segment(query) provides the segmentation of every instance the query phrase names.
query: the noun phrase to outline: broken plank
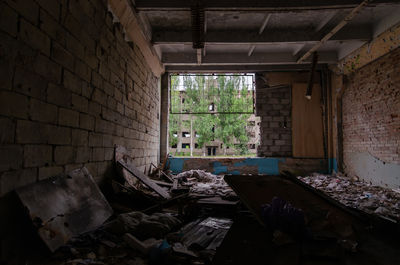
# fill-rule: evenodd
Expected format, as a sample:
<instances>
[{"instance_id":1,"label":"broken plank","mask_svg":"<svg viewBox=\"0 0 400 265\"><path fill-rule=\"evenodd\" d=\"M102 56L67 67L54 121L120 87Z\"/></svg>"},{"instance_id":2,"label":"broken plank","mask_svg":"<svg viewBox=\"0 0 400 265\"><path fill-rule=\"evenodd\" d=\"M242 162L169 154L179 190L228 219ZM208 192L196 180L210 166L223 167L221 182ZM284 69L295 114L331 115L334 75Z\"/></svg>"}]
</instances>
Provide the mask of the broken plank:
<instances>
[{"instance_id":1,"label":"broken plank","mask_svg":"<svg viewBox=\"0 0 400 265\"><path fill-rule=\"evenodd\" d=\"M62 175L57 176L20 188L16 190L17 195L29 212L29 216L38 228L38 233L40 237L51 251L54 251L67 243L70 238L96 229L112 215L113 211L86 168L82 168Z\"/></svg>"},{"instance_id":2,"label":"broken plank","mask_svg":"<svg viewBox=\"0 0 400 265\"><path fill-rule=\"evenodd\" d=\"M169 193L166 191L161 187L155 183L140 171L132 165L128 164L122 160L119 160L118 163L120 165L136 178L144 184L153 190L162 197L166 199L169 199L170 197Z\"/></svg>"},{"instance_id":3,"label":"broken plank","mask_svg":"<svg viewBox=\"0 0 400 265\"><path fill-rule=\"evenodd\" d=\"M155 180L151 180L158 185L162 186L171 187L173 186L173 184L161 181Z\"/></svg>"}]
</instances>

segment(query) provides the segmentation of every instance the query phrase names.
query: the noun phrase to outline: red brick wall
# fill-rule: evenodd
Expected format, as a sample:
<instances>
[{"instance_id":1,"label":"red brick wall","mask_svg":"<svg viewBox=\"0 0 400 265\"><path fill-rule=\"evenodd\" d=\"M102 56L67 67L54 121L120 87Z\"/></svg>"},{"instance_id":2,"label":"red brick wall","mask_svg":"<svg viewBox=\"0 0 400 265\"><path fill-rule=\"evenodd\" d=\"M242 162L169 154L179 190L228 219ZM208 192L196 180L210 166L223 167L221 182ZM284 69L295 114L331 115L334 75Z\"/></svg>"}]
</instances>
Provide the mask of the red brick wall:
<instances>
[{"instance_id":1,"label":"red brick wall","mask_svg":"<svg viewBox=\"0 0 400 265\"><path fill-rule=\"evenodd\" d=\"M358 70L350 76L346 84L343 99L343 142L344 164L352 152L368 152L373 156L385 162L400 164L400 47L390 53Z\"/></svg>"},{"instance_id":2,"label":"red brick wall","mask_svg":"<svg viewBox=\"0 0 400 265\"><path fill-rule=\"evenodd\" d=\"M159 142L159 91L158 78L154 77L137 46L125 40L121 26L113 23L113 16L107 11L106 0L6 0L0 2L0 196L15 188L77 167L86 166L96 179L100 180L112 163L114 145L119 144L131 149L136 166L143 167L157 161Z\"/></svg>"}]
</instances>

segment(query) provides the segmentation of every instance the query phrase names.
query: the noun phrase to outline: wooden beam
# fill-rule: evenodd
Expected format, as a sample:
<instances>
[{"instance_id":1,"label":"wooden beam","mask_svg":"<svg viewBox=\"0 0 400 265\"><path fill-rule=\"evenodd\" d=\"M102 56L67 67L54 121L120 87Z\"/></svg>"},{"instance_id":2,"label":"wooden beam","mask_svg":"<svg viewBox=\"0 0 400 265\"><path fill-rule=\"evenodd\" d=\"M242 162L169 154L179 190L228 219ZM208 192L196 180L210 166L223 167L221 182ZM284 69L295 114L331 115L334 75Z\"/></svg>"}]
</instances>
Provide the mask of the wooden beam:
<instances>
[{"instance_id":1,"label":"wooden beam","mask_svg":"<svg viewBox=\"0 0 400 265\"><path fill-rule=\"evenodd\" d=\"M303 61L309 57L312 53L316 51L327 41L336 33L341 29L358 14L363 7L367 5L370 1L371 0L365 0L362 2L356 7L340 22L327 34L316 44L298 60L297 63L299 63Z\"/></svg>"},{"instance_id":2,"label":"wooden beam","mask_svg":"<svg viewBox=\"0 0 400 265\"><path fill-rule=\"evenodd\" d=\"M150 42L146 35L137 13L135 11L129 0L108 0L110 6L112 11L117 17L124 28L126 33L139 49L143 55L147 63L155 76L160 77L163 72L164 72L164 68L159 59L156 52Z\"/></svg>"}]
</instances>

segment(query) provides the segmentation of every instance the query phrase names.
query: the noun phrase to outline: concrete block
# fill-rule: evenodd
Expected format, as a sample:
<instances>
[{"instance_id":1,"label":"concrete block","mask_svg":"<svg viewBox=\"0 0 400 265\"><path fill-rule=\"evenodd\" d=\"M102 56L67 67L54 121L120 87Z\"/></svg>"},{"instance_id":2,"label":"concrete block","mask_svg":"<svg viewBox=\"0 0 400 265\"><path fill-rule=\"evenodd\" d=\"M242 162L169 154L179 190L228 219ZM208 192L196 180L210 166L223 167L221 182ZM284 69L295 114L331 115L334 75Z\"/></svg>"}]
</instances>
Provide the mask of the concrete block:
<instances>
[{"instance_id":1,"label":"concrete block","mask_svg":"<svg viewBox=\"0 0 400 265\"><path fill-rule=\"evenodd\" d=\"M34 1L16 0L5 0L6 3L12 8L18 12L22 17L26 19L30 22L35 25L38 23L39 10L39 6Z\"/></svg>"},{"instance_id":2,"label":"concrete block","mask_svg":"<svg viewBox=\"0 0 400 265\"><path fill-rule=\"evenodd\" d=\"M0 91L0 115L19 118L27 118L28 116L28 97L23 95L18 94L13 92L5 91Z\"/></svg>"},{"instance_id":3,"label":"concrete block","mask_svg":"<svg viewBox=\"0 0 400 265\"><path fill-rule=\"evenodd\" d=\"M60 174L64 172L64 171L63 167L59 167L55 166L56 167L43 167L39 168L39 170L38 179L41 180L49 178Z\"/></svg>"},{"instance_id":4,"label":"concrete block","mask_svg":"<svg viewBox=\"0 0 400 265\"><path fill-rule=\"evenodd\" d=\"M74 162L75 158L74 152L74 148L71 146L56 146L54 150L54 160L55 164L59 165L63 165Z\"/></svg>"},{"instance_id":5,"label":"concrete block","mask_svg":"<svg viewBox=\"0 0 400 265\"><path fill-rule=\"evenodd\" d=\"M58 19L55 18L45 10L44 9L40 9L40 29L44 32L49 35L51 39L59 43L64 46L65 46L66 41L66 37L69 33L58 23ZM57 1L50 1L55 3L59 1Z\"/></svg>"},{"instance_id":6,"label":"concrete block","mask_svg":"<svg viewBox=\"0 0 400 265\"><path fill-rule=\"evenodd\" d=\"M46 143L46 139L45 124L43 124L26 120L17 120L16 133L16 143L23 143L21 144L30 143L30 144L37 143L35 144L42 143Z\"/></svg>"},{"instance_id":7,"label":"concrete block","mask_svg":"<svg viewBox=\"0 0 400 265\"><path fill-rule=\"evenodd\" d=\"M29 114L31 119L34 121L38 121L50 123L56 123L57 121L58 114L57 107L54 105L43 102L35 99L31 99L30 104L30 110Z\"/></svg>"},{"instance_id":8,"label":"concrete block","mask_svg":"<svg viewBox=\"0 0 400 265\"><path fill-rule=\"evenodd\" d=\"M88 99L87 99L84 97L74 94L72 94L72 108L81 112L83 112L87 113L88 111Z\"/></svg>"},{"instance_id":9,"label":"concrete block","mask_svg":"<svg viewBox=\"0 0 400 265\"><path fill-rule=\"evenodd\" d=\"M104 148L104 159L107 160L113 160L114 156L114 148L110 147L112 148Z\"/></svg>"},{"instance_id":10,"label":"concrete block","mask_svg":"<svg viewBox=\"0 0 400 265\"><path fill-rule=\"evenodd\" d=\"M94 116L95 117L99 117L101 113L101 105L99 103L91 101L89 101L89 108L88 113Z\"/></svg>"},{"instance_id":11,"label":"concrete block","mask_svg":"<svg viewBox=\"0 0 400 265\"><path fill-rule=\"evenodd\" d=\"M0 121L0 144L4 144L13 143L14 141L16 131L16 127L14 122L12 119L8 118L2 118L1 116Z\"/></svg>"},{"instance_id":12,"label":"concrete block","mask_svg":"<svg viewBox=\"0 0 400 265\"><path fill-rule=\"evenodd\" d=\"M39 6L48 12L54 19L58 20L60 15L60 10L61 6L60 5L60 1L56 0L37 0Z\"/></svg>"},{"instance_id":13,"label":"concrete block","mask_svg":"<svg viewBox=\"0 0 400 265\"><path fill-rule=\"evenodd\" d=\"M79 127L79 112L73 110L61 108L59 110L59 114L58 121L59 125L74 127Z\"/></svg>"},{"instance_id":14,"label":"concrete block","mask_svg":"<svg viewBox=\"0 0 400 265\"><path fill-rule=\"evenodd\" d=\"M104 148L100 147L95 147L94 149L93 147L92 154L92 161L104 161Z\"/></svg>"},{"instance_id":15,"label":"concrete block","mask_svg":"<svg viewBox=\"0 0 400 265\"><path fill-rule=\"evenodd\" d=\"M38 167L50 165L52 164L52 147L48 145L25 145L24 148L24 167Z\"/></svg>"},{"instance_id":16,"label":"concrete block","mask_svg":"<svg viewBox=\"0 0 400 265\"><path fill-rule=\"evenodd\" d=\"M86 114L80 113L79 116L79 127L86 130L90 131L94 131L95 121L94 117L91 116Z\"/></svg>"},{"instance_id":17,"label":"concrete block","mask_svg":"<svg viewBox=\"0 0 400 265\"><path fill-rule=\"evenodd\" d=\"M75 68L74 70L75 74L83 79L88 82L90 82L91 78L91 73L90 69L88 65L82 61L78 59L76 59L75 62Z\"/></svg>"},{"instance_id":18,"label":"concrete block","mask_svg":"<svg viewBox=\"0 0 400 265\"><path fill-rule=\"evenodd\" d=\"M1 146L0 147L0 171L4 171L21 168L23 159L23 150L22 146L16 145L3 145Z\"/></svg>"},{"instance_id":19,"label":"concrete block","mask_svg":"<svg viewBox=\"0 0 400 265\"><path fill-rule=\"evenodd\" d=\"M89 142L88 139L88 132L85 130L73 129L72 132L72 145L75 146L87 146Z\"/></svg>"},{"instance_id":20,"label":"concrete block","mask_svg":"<svg viewBox=\"0 0 400 265\"><path fill-rule=\"evenodd\" d=\"M24 19L20 19L20 27L19 36L21 40L31 47L40 51L45 54L45 55L50 56L50 38L43 32L38 28L33 25Z\"/></svg>"},{"instance_id":21,"label":"concrete block","mask_svg":"<svg viewBox=\"0 0 400 265\"><path fill-rule=\"evenodd\" d=\"M82 84L83 86L82 80L73 73L67 70L64 70L63 83L64 87L70 90L70 91L79 95L82 93Z\"/></svg>"},{"instance_id":22,"label":"concrete block","mask_svg":"<svg viewBox=\"0 0 400 265\"><path fill-rule=\"evenodd\" d=\"M44 78L37 74L29 71L20 66L16 66L15 71L13 84L14 90L31 97L43 100L47 99L46 98L47 81Z\"/></svg>"},{"instance_id":23,"label":"concrete block","mask_svg":"<svg viewBox=\"0 0 400 265\"><path fill-rule=\"evenodd\" d=\"M101 134L93 133L89 133L89 146L94 147L99 147L103 146L103 135Z\"/></svg>"},{"instance_id":24,"label":"concrete block","mask_svg":"<svg viewBox=\"0 0 400 265\"><path fill-rule=\"evenodd\" d=\"M92 151L90 147L77 147L76 149L76 153L75 162L78 163L85 163L91 160L91 155Z\"/></svg>"},{"instance_id":25,"label":"concrete block","mask_svg":"<svg viewBox=\"0 0 400 265\"><path fill-rule=\"evenodd\" d=\"M71 128L58 126L48 125L46 127L46 131L47 143L50 144L63 145L67 145L71 144Z\"/></svg>"},{"instance_id":26,"label":"concrete block","mask_svg":"<svg viewBox=\"0 0 400 265\"><path fill-rule=\"evenodd\" d=\"M107 105L107 96L104 92L99 89L95 88L93 95L92 100L100 104L101 105Z\"/></svg>"},{"instance_id":27,"label":"concrete block","mask_svg":"<svg viewBox=\"0 0 400 265\"><path fill-rule=\"evenodd\" d=\"M47 58L47 57L41 54L40 53L34 63L34 68L35 72L39 74L55 84L60 84L61 78L61 66Z\"/></svg>"},{"instance_id":28,"label":"concrete block","mask_svg":"<svg viewBox=\"0 0 400 265\"><path fill-rule=\"evenodd\" d=\"M0 5L0 29L6 32L11 35L11 36L16 37L17 32L18 20L18 14L12 9L3 2L1 2Z\"/></svg>"},{"instance_id":29,"label":"concrete block","mask_svg":"<svg viewBox=\"0 0 400 265\"><path fill-rule=\"evenodd\" d=\"M66 37L66 44L67 50L81 60L84 60L85 51L85 47L81 44L79 40L72 35L70 34L69 33Z\"/></svg>"},{"instance_id":30,"label":"concrete block","mask_svg":"<svg viewBox=\"0 0 400 265\"><path fill-rule=\"evenodd\" d=\"M17 188L22 187L29 184L34 183L37 181L37 169L35 168L32 168L28 169L20 169L6 172L0 173L0 197Z\"/></svg>"},{"instance_id":31,"label":"concrete block","mask_svg":"<svg viewBox=\"0 0 400 265\"><path fill-rule=\"evenodd\" d=\"M71 71L75 70L74 69L74 60L75 60L73 55L62 47L61 45L56 42L53 42L52 50L51 54L51 58L58 63L67 69Z\"/></svg>"}]
</instances>

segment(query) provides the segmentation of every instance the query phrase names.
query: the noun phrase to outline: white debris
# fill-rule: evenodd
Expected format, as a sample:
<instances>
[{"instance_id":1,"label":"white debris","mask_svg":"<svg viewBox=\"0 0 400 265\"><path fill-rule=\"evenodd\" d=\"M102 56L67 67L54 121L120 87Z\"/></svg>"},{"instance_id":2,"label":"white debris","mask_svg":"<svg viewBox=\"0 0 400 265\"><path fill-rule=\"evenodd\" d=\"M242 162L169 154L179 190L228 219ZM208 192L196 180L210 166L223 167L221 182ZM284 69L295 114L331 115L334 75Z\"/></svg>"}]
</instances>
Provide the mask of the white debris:
<instances>
[{"instance_id":1,"label":"white debris","mask_svg":"<svg viewBox=\"0 0 400 265\"><path fill-rule=\"evenodd\" d=\"M310 176L300 177L297 178L309 185L322 191L347 206L359 209L371 214L373 213L399 221L400 221L400 189L389 189L377 186L374 186L369 183L361 181L356 178L351 179L340 175L324 175L315 173Z\"/></svg>"},{"instance_id":2,"label":"white debris","mask_svg":"<svg viewBox=\"0 0 400 265\"><path fill-rule=\"evenodd\" d=\"M224 180L223 175L215 175L211 173L201 170L189 170L191 171L186 171L179 174L175 177L180 179L184 178L188 181L182 183L182 185L190 186L190 193L196 193L206 195L217 195L225 197L237 196Z\"/></svg>"}]
</instances>

